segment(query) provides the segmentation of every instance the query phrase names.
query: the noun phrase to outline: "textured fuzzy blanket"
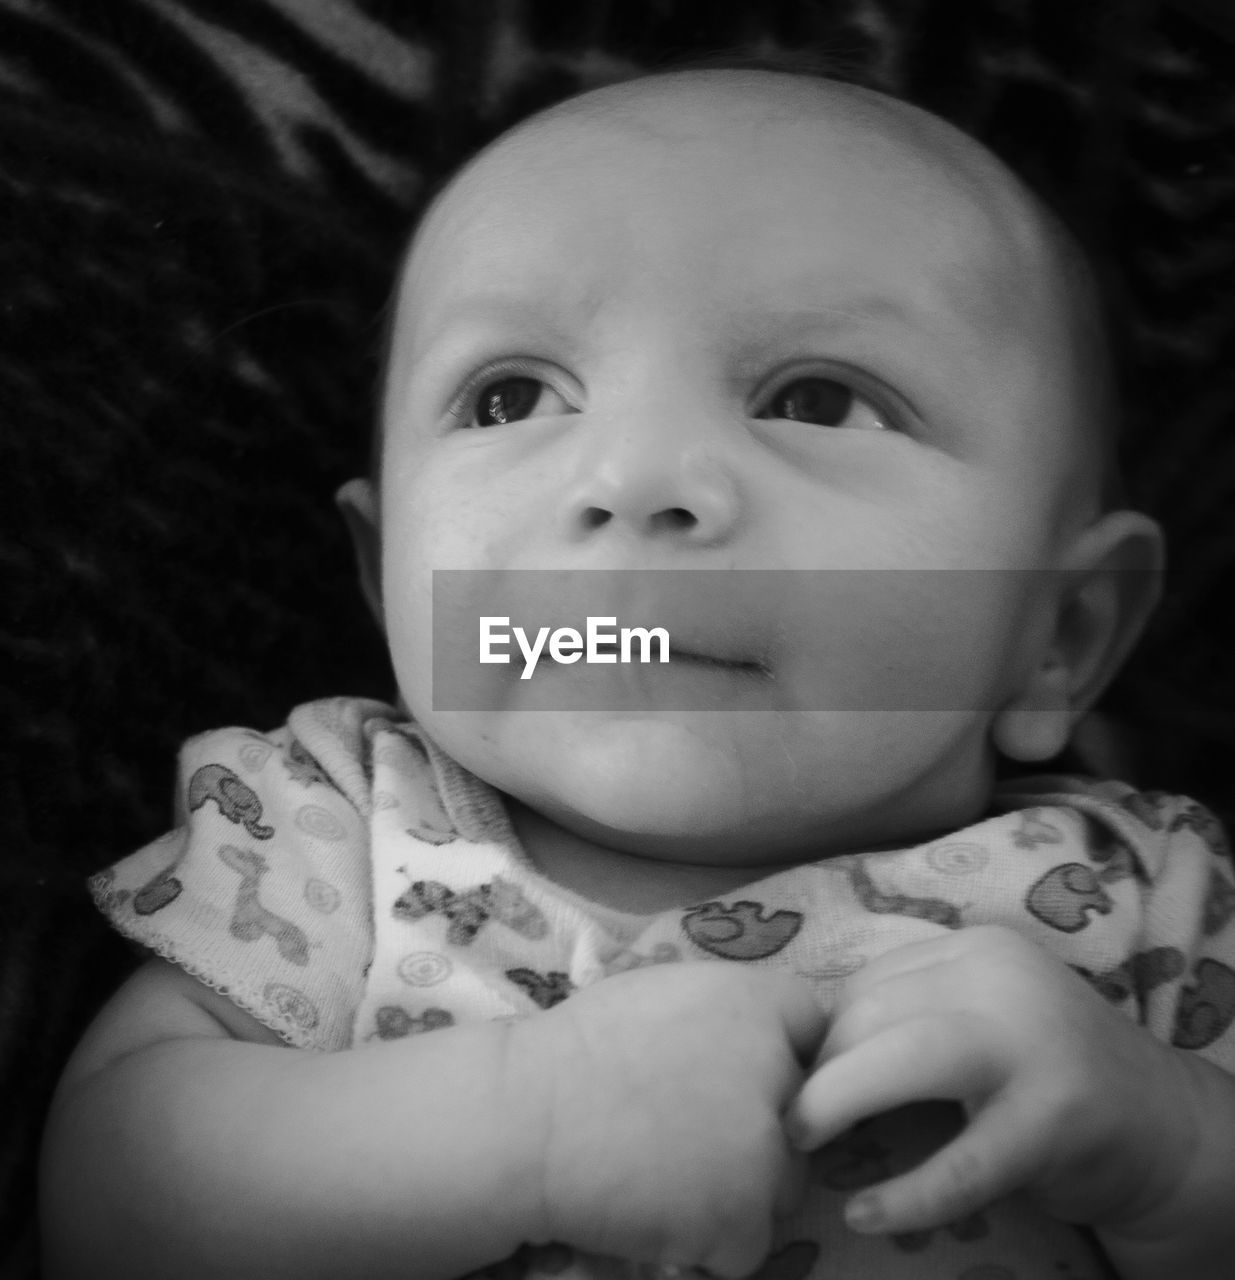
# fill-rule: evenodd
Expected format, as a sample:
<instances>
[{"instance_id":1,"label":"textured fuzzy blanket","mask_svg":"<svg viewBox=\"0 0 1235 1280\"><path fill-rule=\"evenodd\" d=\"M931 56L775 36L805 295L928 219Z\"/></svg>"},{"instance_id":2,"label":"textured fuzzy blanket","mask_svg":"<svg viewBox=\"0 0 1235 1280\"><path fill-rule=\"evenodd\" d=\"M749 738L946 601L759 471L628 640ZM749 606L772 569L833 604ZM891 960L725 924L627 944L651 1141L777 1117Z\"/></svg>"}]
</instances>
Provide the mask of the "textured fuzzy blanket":
<instances>
[{"instance_id":1,"label":"textured fuzzy blanket","mask_svg":"<svg viewBox=\"0 0 1235 1280\"><path fill-rule=\"evenodd\" d=\"M1136 747L1141 783L1192 792L1231 817L1235 702L1231 576L1235 557L1235 24L1224 0L1003 0L992 4L882 0L463 0L449 4L382 0L0 0L0 418L4 677L0 685L0 1274L32 1275L32 1168L39 1127L55 1074L90 1013L131 961L86 905L81 878L164 827L174 750L187 733L231 721L276 725L293 703L326 693L386 694L387 663L364 615L330 494L365 462L383 310L393 265L426 187L478 144L534 107L639 66L723 49L824 51L870 82L899 90L985 139L1066 215L1096 252L1124 319L1130 376L1126 454L1134 494L1167 524L1173 555L1168 598L1151 636L1108 700Z\"/></svg>"}]
</instances>

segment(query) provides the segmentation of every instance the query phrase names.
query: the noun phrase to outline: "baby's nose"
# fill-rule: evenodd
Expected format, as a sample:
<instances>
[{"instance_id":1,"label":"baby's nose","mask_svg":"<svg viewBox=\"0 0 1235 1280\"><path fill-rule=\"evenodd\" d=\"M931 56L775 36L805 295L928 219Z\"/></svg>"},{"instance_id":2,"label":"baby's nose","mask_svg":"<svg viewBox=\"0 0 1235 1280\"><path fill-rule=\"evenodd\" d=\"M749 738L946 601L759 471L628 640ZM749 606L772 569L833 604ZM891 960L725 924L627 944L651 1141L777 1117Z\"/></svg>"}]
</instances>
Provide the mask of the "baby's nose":
<instances>
[{"instance_id":1,"label":"baby's nose","mask_svg":"<svg viewBox=\"0 0 1235 1280\"><path fill-rule=\"evenodd\" d=\"M575 485L567 500L567 516L573 537L589 537L602 530L626 531L642 537L677 539L693 545L712 545L727 540L739 523L741 503L737 479L721 459L701 449L679 451L667 446L658 450L608 449Z\"/></svg>"}]
</instances>

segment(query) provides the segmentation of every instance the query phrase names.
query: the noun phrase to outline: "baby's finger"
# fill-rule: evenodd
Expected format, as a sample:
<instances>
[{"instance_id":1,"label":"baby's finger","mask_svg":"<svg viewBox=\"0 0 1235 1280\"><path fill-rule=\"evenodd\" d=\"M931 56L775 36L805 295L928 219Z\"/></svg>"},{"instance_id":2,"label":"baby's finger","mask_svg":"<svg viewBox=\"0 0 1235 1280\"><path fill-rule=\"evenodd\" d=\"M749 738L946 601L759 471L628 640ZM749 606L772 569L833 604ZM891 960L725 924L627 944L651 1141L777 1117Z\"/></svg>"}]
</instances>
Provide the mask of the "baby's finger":
<instances>
[{"instance_id":1,"label":"baby's finger","mask_svg":"<svg viewBox=\"0 0 1235 1280\"><path fill-rule=\"evenodd\" d=\"M849 1052L858 1045L892 1028L925 1018L947 1018L962 1012L970 1012L968 1006L958 1009L953 999L951 985L937 973L935 965L882 978L878 981L843 991L834 1004L827 1033L816 1061L820 1064Z\"/></svg>"},{"instance_id":2,"label":"baby's finger","mask_svg":"<svg viewBox=\"0 0 1235 1280\"><path fill-rule=\"evenodd\" d=\"M912 1171L863 1191L848 1202L845 1213L848 1226L862 1233L896 1233L934 1228L962 1219L1003 1196L1026 1185L1040 1161L1031 1132L1009 1120L1007 1109L996 1104L979 1114L961 1134Z\"/></svg>"},{"instance_id":3,"label":"baby's finger","mask_svg":"<svg viewBox=\"0 0 1235 1280\"><path fill-rule=\"evenodd\" d=\"M956 1018L923 1017L901 1022L874 1035L824 1063L807 1080L786 1112L786 1129L793 1144L803 1150L813 1150L847 1130L858 1121L911 1102L935 1099L969 1100L992 1092L1002 1080L998 1065L958 1028Z\"/></svg>"},{"instance_id":4,"label":"baby's finger","mask_svg":"<svg viewBox=\"0 0 1235 1280\"><path fill-rule=\"evenodd\" d=\"M976 957L1005 956L1033 946L1003 926L976 926L960 930L947 930L935 936L896 947L870 960L847 979L840 993L839 1003L843 1005L860 997L875 987L894 982L923 980L936 983L943 995L948 994L949 985L944 979L944 970L956 964L966 965ZM989 963L984 959L981 966L988 969Z\"/></svg>"},{"instance_id":5,"label":"baby's finger","mask_svg":"<svg viewBox=\"0 0 1235 1280\"><path fill-rule=\"evenodd\" d=\"M896 946L870 959L847 979L846 987L858 988L920 970L951 962L955 957L955 933L946 930L937 935Z\"/></svg>"}]
</instances>

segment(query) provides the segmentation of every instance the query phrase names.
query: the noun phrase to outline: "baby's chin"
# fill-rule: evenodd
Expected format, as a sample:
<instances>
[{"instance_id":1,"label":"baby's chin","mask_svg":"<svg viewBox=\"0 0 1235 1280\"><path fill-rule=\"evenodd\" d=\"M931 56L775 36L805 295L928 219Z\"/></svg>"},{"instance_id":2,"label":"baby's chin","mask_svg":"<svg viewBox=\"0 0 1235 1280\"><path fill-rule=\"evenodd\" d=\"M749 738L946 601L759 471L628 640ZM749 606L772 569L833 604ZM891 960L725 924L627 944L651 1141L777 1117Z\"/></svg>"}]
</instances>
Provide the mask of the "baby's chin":
<instances>
[{"instance_id":1,"label":"baby's chin","mask_svg":"<svg viewBox=\"0 0 1235 1280\"><path fill-rule=\"evenodd\" d=\"M971 815L984 803L982 770L925 767L954 735L937 722L929 732L921 717L888 716L886 725L873 726L872 717L841 714L806 717L810 730L794 734L782 713L679 712L650 715L568 712L521 712L439 717L427 727L443 748L477 776L563 827L613 849L687 862L735 862L751 865L811 860L852 849L906 841Z\"/></svg>"},{"instance_id":2,"label":"baby's chin","mask_svg":"<svg viewBox=\"0 0 1235 1280\"><path fill-rule=\"evenodd\" d=\"M668 844L710 848L766 817L759 791L751 789L751 770L743 764L743 744L725 733L712 712L648 715L564 712L524 712L497 716L484 734L453 743L450 728L439 728L441 744L481 778L548 817L591 838L634 852L648 852Z\"/></svg>"}]
</instances>

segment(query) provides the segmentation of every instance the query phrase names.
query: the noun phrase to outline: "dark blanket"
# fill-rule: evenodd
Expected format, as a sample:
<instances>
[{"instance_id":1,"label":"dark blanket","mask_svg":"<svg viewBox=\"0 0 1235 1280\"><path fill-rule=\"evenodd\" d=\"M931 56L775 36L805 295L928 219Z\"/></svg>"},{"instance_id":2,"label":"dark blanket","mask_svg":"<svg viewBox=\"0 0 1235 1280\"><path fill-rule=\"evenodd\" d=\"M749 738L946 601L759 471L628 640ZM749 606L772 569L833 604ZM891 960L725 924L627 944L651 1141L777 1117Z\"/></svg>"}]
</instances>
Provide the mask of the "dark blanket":
<instances>
[{"instance_id":1,"label":"dark blanket","mask_svg":"<svg viewBox=\"0 0 1235 1280\"><path fill-rule=\"evenodd\" d=\"M0 333L3 619L0 922L0 1273L33 1274L32 1174L39 1127L58 1068L91 1012L133 961L86 905L81 878L164 828L175 748L187 734L231 721L273 727L296 701L334 693L388 695L387 661L363 610L331 492L365 465L385 301L399 251L426 188L477 145L532 108L637 67L723 49L821 51L867 82L899 90L987 140L1068 218L1096 254L1123 323L1129 373L1125 453L1133 494L1165 522L1173 549L1168 599L1139 656L1106 699L1137 751L1139 783L1194 793L1230 818L1235 810L1228 779L1235 735L1235 583L1235 23L1224 0L1018 0L965 4L950 0L689 0L457 0L0 0Z\"/></svg>"}]
</instances>

